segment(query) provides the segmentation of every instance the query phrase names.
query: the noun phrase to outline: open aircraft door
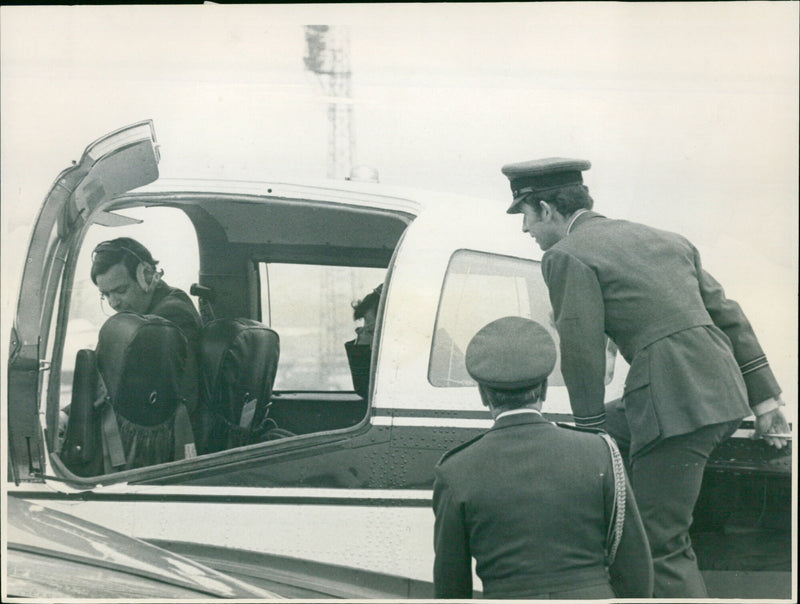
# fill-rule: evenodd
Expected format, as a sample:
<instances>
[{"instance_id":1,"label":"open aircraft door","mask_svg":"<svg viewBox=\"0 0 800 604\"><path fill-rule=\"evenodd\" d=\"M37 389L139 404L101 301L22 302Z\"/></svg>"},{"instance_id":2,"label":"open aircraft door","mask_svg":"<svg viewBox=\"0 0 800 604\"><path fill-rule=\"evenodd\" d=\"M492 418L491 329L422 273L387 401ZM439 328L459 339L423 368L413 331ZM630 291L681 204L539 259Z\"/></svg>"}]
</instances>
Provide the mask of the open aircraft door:
<instances>
[{"instance_id":1,"label":"open aircraft door","mask_svg":"<svg viewBox=\"0 0 800 604\"><path fill-rule=\"evenodd\" d=\"M47 447L52 447L58 420L58 376L48 371L51 365L59 366L61 360L49 358L48 351L60 356L65 333L62 326L53 334L54 342L49 342L53 313L46 310L55 308L56 297L60 295L59 312L69 307L73 274L66 270L68 258L77 251L85 224L91 214L93 222L109 225L129 223L130 218L95 210L104 202L118 195L152 182L158 178L159 155L152 121L147 120L119 129L91 143L84 152L80 161L61 172L49 192L36 220L23 273L16 313L11 331L7 381L9 460L9 479L17 483L43 480ZM46 420L43 426L40 419L43 414Z\"/></svg>"}]
</instances>

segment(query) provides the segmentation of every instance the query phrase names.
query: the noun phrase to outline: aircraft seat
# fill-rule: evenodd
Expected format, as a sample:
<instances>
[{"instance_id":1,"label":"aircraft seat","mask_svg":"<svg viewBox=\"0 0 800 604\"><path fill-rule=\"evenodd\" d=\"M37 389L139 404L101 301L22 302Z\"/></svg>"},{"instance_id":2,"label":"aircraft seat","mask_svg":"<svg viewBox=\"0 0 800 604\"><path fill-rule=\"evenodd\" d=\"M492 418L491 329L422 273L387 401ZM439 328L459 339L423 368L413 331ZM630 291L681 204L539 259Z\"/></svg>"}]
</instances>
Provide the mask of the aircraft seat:
<instances>
[{"instance_id":1,"label":"aircraft seat","mask_svg":"<svg viewBox=\"0 0 800 604\"><path fill-rule=\"evenodd\" d=\"M98 397L99 389L99 375L97 367L95 350L90 349L82 349L77 352L73 378L71 399L68 411L66 429L59 456L69 470L78 476L87 477L102 473L102 449L99 417L99 413L94 404Z\"/></svg>"},{"instance_id":2,"label":"aircraft seat","mask_svg":"<svg viewBox=\"0 0 800 604\"><path fill-rule=\"evenodd\" d=\"M207 440L207 451L213 452L287 435L283 433L269 416L269 407L280 354L280 339L276 332L257 321L246 318L218 318L204 326L201 338L200 354L205 396L210 418L210 433Z\"/></svg>"}]
</instances>

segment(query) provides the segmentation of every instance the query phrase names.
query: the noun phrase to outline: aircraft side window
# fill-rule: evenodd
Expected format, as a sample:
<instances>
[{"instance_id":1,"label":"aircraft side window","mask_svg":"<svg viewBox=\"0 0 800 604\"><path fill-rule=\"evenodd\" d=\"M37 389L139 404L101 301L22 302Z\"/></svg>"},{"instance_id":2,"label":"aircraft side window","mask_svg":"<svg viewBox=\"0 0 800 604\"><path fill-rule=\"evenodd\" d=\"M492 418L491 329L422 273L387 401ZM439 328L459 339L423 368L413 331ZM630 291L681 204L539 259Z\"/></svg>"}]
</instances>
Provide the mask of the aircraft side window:
<instances>
[{"instance_id":1,"label":"aircraft side window","mask_svg":"<svg viewBox=\"0 0 800 604\"><path fill-rule=\"evenodd\" d=\"M281 335L281 351L274 391L353 392L354 388L344 343L354 339L360 323L353 318L353 304L371 292L384 281L386 270L382 268L275 263L259 265L261 289L262 321Z\"/></svg>"},{"instance_id":2,"label":"aircraft side window","mask_svg":"<svg viewBox=\"0 0 800 604\"><path fill-rule=\"evenodd\" d=\"M443 284L432 344L428 374L428 379L433 386L442 387L475 386L474 382L467 373L464 362L464 355L468 342L479 329L492 320L505 316L520 316L533 319L546 326L553 336L557 339L547 292L538 262L524 259L467 250L457 250L450 260ZM558 364L550 380L553 385L563 384Z\"/></svg>"}]
</instances>

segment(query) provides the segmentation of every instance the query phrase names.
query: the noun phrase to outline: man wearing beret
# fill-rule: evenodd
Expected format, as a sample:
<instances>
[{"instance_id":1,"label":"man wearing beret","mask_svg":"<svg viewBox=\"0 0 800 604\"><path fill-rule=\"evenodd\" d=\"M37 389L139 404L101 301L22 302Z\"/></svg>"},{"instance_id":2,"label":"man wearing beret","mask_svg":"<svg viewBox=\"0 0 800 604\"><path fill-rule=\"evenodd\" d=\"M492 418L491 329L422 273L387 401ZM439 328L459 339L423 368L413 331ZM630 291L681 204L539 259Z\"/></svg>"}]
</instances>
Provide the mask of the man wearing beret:
<instances>
[{"instance_id":1,"label":"man wearing beret","mask_svg":"<svg viewBox=\"0 0 800 604\"><path fill-rule=\"evenodd\" d=\"M555 365L556 351L553 339L539 323L520 317L505 317L487 324L470 340L465 357L466 369L478 383L480 395L495 420L494 426L483 435L446 453L436 466L433 499L435 518L434 544L435 550L434 577L435 595L439 598L472 598L472 557L486 598L606 599L616 597L650 597L653 583L652 562L644 530L617 448L607 436L559 427L544 419L541 412L549 374Z\"/></svg>"},{"instance_id":2,"label":"man wearing beret","mask_svg":"<svg viewBox=\"0 0 800 604\"><path fill-rule=\"evenodd\" d=\"M789 428L781 409L780 390L751 326L738 305L725 297L722 287L702 267L697 249L682 236L631 222L608 219L591 211L594 203L582 181L582 172L590 168L589 161L551 158L503 166L502 171L510 180L514 199L507 213L523 213L523 232L528 232L545 252L541 263L560 339L562 372L567 386L576 426L607 429L629 453L632 482L653 553L656 597L695 598L707 596L688 533L708 456L717 444L733 432L744 417L755 414L755 434L779 449L785 445ZM604 405L605 335L613 340L630 366L622 401Z\"/></svg>"}]
</instances>

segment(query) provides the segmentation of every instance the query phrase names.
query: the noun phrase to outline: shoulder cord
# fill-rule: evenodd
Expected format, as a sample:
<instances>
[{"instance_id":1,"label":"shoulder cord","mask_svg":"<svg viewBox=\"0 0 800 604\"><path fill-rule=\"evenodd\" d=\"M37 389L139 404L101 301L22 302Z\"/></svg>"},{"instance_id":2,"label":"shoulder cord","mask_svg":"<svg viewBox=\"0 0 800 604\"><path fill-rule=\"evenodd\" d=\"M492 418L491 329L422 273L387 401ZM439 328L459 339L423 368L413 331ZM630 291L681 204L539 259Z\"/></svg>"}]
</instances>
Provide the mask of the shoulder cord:
<instances>
[{"instance_id":1,"label":"shoulder cord","mask_svg":"<svg viewBox=\"0 0 800 604\"><path fill-rule=\"evenodd\" d=\"M607 548L607 566L612 566L622 537L625 519L626 503L626 481L623 460L615 441L606 433L599 433L608 446L611 454L615 488L613 506L606 540Z\"/></svg>"}]
</instances>

